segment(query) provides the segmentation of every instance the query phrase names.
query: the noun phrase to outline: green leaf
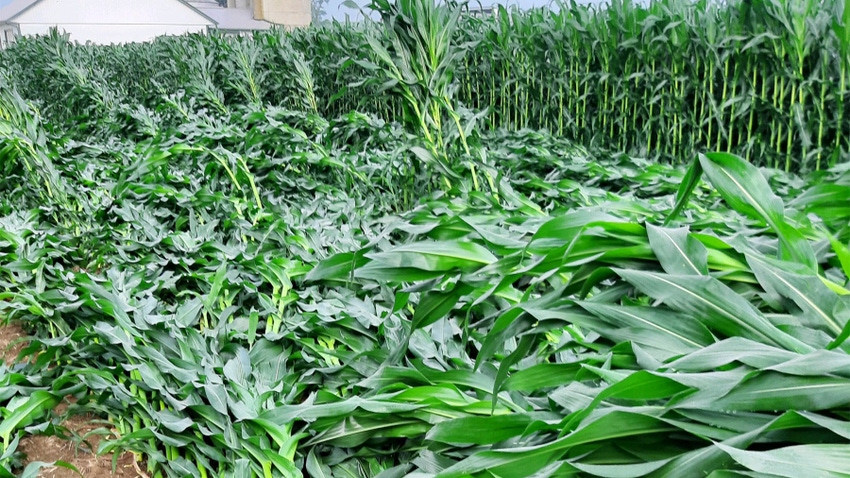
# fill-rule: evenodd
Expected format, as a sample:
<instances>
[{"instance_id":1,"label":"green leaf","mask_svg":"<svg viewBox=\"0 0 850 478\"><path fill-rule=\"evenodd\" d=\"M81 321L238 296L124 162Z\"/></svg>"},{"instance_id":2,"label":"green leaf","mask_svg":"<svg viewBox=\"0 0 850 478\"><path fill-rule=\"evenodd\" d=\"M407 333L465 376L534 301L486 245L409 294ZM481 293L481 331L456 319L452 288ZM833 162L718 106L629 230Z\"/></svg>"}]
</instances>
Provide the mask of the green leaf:
<instances>
[{"instance_id":1,"label":"green leaf","mask_svg":"<svg viewBox=\"0 0 850 478\"><path fill-rule=\"evenodd\" d=\"M576 378L576 374L583 370L580 363L563 364L547 363L540 363L514 373L509 376L501 388L503 390L529 392L559 386L573 382Z\"/></svg>"},{"instance_id":2,"label":"green leaf","mask_svg":"<svg viewBox=\"0 0 850 478\"><path fill-rule=\"evenodd\" d=\"M846 245L842 243L832 235L830 233L829 238L833 251L838 259L845 276L845 277L850 278L850 249Z\"/></svg>"},{"instance_id":3,"label":"green leaf","mask_svg":"<svg viewBox=\"0 0 850 478\"><path fill-rule=\"evenodd\" d=\"M806 476L845 478L850 476L850 449L845 445L814 444L783 447L771 450L758 452L742 450L719 443L715 445L728 454L739 464L753 471L791 478Z\"/></svg>"},{"instance_id":4,"label":"green leaf","mask_svg":"<svg viewBox=\"0 0 850 478\"><path fill-rule=\"evenodd\" d=\"M327 259L320 262L306 275L305 280L311 282L326 280L330 280L346 282L353 278L353 274L354 270L365 265L370 260L358 252L337 254Z\"/></svg>"},{"instance_id":5,"label":"green leaf","mask_svg":"<svg viewBox=\"0 0 850 478\"><path fill-rule=\"evenodd\" d=\"M675 429L650 416L622 411L613 411L593 420L562 438L543 445L500 451L489 451L479 452L467 458L437 474L437 478L460 478L475 473L487 470L503 478L518 478L527 477L563 456L569 449L583 444L598 443L619 438L634 437L670 431Z\"/></svg>"},{"instance_id":6,"label":"green leaf","mask_svg":"<svg viewBox=\"0 0 850 478\"><path fill-rule=\"evenodd\" d=\"M688 389L689 388L676 381L664 376L647 371L643 370L632 373L627 377L603 390L599 395L600 399L614 398L623 400L640 401L640 402L660 399L670 397ZM593 370L594 367L586 366L586 368Z\"/></svg>"},{"instance_id":7,"label":"green leaf","mask_svg":"<svg viewBox=\"0 0 850 478\"><path fill-rule=\"evenodd\" d=\"M706 372L737 362L748 365L754 368L766 368L799 358L801 355L775 347L739 337L731 337L696 351L667 364L670 369L689 372Z\"/></svg>"},{"instance_id":8,"label":"green leaf","mask_svg":"<svg viewBox=\"0 0 850 478\"><path fill-rule=\"evenodd\" d=\"M659 374L655 374L648 371L642 370L630 374L599 392L591 404L582 409L575 412L567 420L566 428L571 429L591 415L599 404L606 400L613 399L643 402L671 397L691 388L677 381ZM610 382L616 373L585 364L585 368L597 374L602 378Z\"/></svg>"},{"instance_id":9,"label":"green leaf","mask_svg":"<svg viewBox=\"0 0 850 478\"><path fill-rule=\"evenodd\" d=\"M763 220L772 225L784 220L784 206L780 198L774 194L763 175L756 168L739 157L728 153L709 153L698 156L706 175L713 185L728 204L735 210L753 218Z\"/></svg>"},{"instance_id":10,"label":"green leaf","mask_svg":"<svg viewBox=\"0 0 850 478\"><path fill-rule=\"evenodd\" d=\"M595 222L617 221L617 219L611 215L595 211L583 210L577 210L556 217L549 220L538 228L531 240L530 247L543 247L552 248L571 242L578 233L589 224Z\"/></svg>"},{"instance_id":11,"label":"green leaf","mask_svg":"<svg viewBox=\"0 0 850 478\"><path fill-rule=\"evenodd\" d=\"M652 249L664 269L668 274L693 275L708 275L707 251L704 245L696 239L690 236L687 227L672 229L660 228L647 223L647 232Z\"/></svg>"},{"instance_id":12,"label":"green leaf","mask_svg":"<svg viewBox=\"0 0 850 478\"><path fill-rule=\"evenodd\" d=\"M377 419L369 417L347 417L332 427L308 441L306 445L314 445L322 443L329 443L333 445L348 448L359 446L374 437L384 437L391 438L398 437L407 438L423 434L431 426L421 421L395 416L386 416Z\"/></svg>"},{"instance_id":13,"label":"green leaf","mask_svg":"<svg viewBox=\"0 0 850 478\"><path fill-rule=\"evenodd\" d=\"M702 174L702 161L697 157L692 163L679 186L676 197L676 201L673 209L663 223L666 226L674 219L679 216L687 205L688 201L700 179Z\"/></svg>"},{"instance_id":14,"label":"green leaf","mask_svg":"<svg viewBox=\"0 0 850 478\"><path fill-rule=\"evenodd\" d=\"M822 283L816 275L801 275L792 271L790 267L783 267L783 263L747 254L747 260L760 284L768 291L790 299L801 308L809 319L807 325L831 332L833 336L839 335L843 327L832 314L840 302L839 297Z\"/></svg>"},{"instance_id":15,"label":"green leaf","mask_svg":"<svg viewBox=\"0 0 850 478\"><path fill-rule=\"evenodd\" d=\"M415 309L412 324L412 330L416 330L432 324L444 317L452 310L460 298L469 293L475 288L464 283L457 283L452 290L444 292L440 291L432 291L426 292Z\"/></svg>"},{"instance_id":16,"label":"green leaf","mask_svg":"<svg viewBox=\"0 0 850 478\"><path fill-rule=\"evenodd\" d=\"M203 302L198 297L180 305L175 314L174 318L175 322L179 327L184 328L192 327L197 321L201 311L203 308Z\"/></svg>"},{"instance_id":17,"label":"green leaf","mask_svg":"<svg viewBox=\"0 0 850 478\"><path fill-rule=\"evenodd\" d=\"M495 411L499 398L499 394L504 383L508 376L511 367L512 367L526 356L531 349L535 342L535 337L532 335L523 335L520 339L515 350L501 361L494 383L494 387L492 393L492 406L491 410Z\"/></svg>"},{"instance_id":18,"label":"green leaf","mask_svg":"<svg viewBox=\"0 0 850 478\"><path fill-rule=\"evenodd\" d=\"M713 403L712 408L716 410L750 411L803 410L813 411L837 408L850 404L850 383L847 379L820 375L818 370L812 370L810 376L792 376L769 371L761 373L757 376L738 385L730 393Z\"/></svg>"},{"instance_id":19,"label":"green leaf","mask_svg":"<svg viewBox=\"0 0 850 478\"><path fill-rule=\"evenodd\" d=\"M60 467L72 471L81 477L83 477L82 473L72 464L64 461L57 461L49 463L39 461L35 461L27 464L23 471L18 478L36 478L39 476L39 472L44 468L51 468Z\"/></svg>"},{"instance_id":20,"label":"green leaf","mask_svg":"<svg viewBox=\"0 0 850 478\"><path fill-rule=\"evenodd\" d=\"M397 247L387 252L366 254L369 258L385 267L412 268L428 271L449 271L459 269L475 268L495 262L497 258L484 247L468 241L436 241L432 242L420 242Z\"/></svg>"},{"instance_id":21,"label":"green leaf","mask_svg":"<svg viewBox=\"0 0 850 478\"><path fill-rule=\"evenodd\" d=\"M0 425L0 437L4 444L8 443L13 432L30 424L34 418L44 415L55 406L59 403L59 398L50 393L43 391L35 391L25 402L11 410L11 413L4 417Z\"/></svg>"},{"instance_id":22,"label":"green leaf","mask_svg":"<svg viewBox=\"0 0 850 478\"><path fill-rule=\"evenodd\" d=\"M519 414L501 415L486 417L467 417L444 421L439 423L428 432L425 439L452 444L494 444L522 434L533 421L531 414L518 413Z\"/></svg>"},{"instance_id":23,"label":"green leaf","mask_svg":"<svg viewBox=\"0 0 850 478\"><path fill-rule=\"evenodd\" d=\"M305 462L306 470L309 474L309 476L316 478L330 478L333 476L329 467L317 458L316 453L316 448L314 446L308 454Z\"/></svg>"},{"instance_id":24,"label":"green leaf","mask_svg":"<svg viewBox=\"0 0 850 478\"><path fill-rule=\"evenodd\" d=\"M799 231L790 226L785 220L783 202L770 188L766 180L755 167L735 155L723 153L700 154L699 159L706 175L727 203L735 210L753 218L765 221L779 237L781 243L780 255L782 259L796 262L807 267L816 273L817 263L812 247Z\"/></svg>"},{"instance_id":25,"label":"green leaf","mask_svg":"<svg viewBox=\"0 0 850 478\"><path fill-rule=\"evenodd\" d=\"M642 477L660 468L670 462L670 458L663 460L658 460L641 463L621 464L585 464L578 460L570 461L571 465L584 472L589 474L589 476L611 478L635 478ZM624 453L623 459L628 460L629 456Z\"/></svg>"},{"instance_id":26,"label":"green leaf","mask_svg":"<svg viewBox=\"0 0 850 478\"><path fill-rule=\"evenodd\" d=\"M698 321L688 319L677 313L659 307L619 306L589 301L580 301L576 304L603 320L610 325L610 329L596 328L593 324L582 322L584 326L616 341L631 341L645 345L666 350L674 354L683 354L695 351L714 342L714 338L706 327Z\"/></svg>"},{"instance_id":27,"label":"green leaf","mask_svg":"<svg viewBox=\"0 0 850 478\"><path fill-rule=\"evenodd\" d=\"M649 272L615 269L616 273L648 295L663 302L672 308L688 314L704 323L708 327L729 336L742 336L759 342L781 346L793 351L806 352L812 348L783 332L770 323L752 304L716 279L706 276L676 276Z\"/></svg>"},{"instance_id":28,"label":"green leaf","mask_svg":"<svg viewBox=\"0 0 850 478\"><path fill-rule=\"evenodd\" d=\"M227 399L227 393L223 384L217 383L207 383L203 385L207 398L207 399L211 406L218 412L225 416L228 416Z\"/></svg>"},{"instance_id":29,"label":"green leaf","mask_svg":"<svg viewBox=\"0 0 850 478\"><path fill-rule=\"evenodd\" d=\"M169 430L178 434L183 432L194 424L193 420L189 417L180 415L167 409L160 411L154 411L153 416L157 422Z\"/></svg>"}]
</instances>

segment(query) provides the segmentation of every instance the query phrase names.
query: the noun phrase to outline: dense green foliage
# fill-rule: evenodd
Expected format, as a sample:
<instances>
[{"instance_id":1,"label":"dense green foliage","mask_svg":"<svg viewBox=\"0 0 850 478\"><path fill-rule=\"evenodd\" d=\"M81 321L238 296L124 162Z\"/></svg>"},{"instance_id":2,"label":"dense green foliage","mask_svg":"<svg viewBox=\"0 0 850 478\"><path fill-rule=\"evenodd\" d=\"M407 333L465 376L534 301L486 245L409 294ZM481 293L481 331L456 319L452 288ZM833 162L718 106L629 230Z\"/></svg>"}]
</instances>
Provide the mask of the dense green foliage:
<instances>
[{"instance_id":1,"label":"dense green foliage","mask_svg":"<svg viewBox=\"0 0 850 478\"><path fill-rule=\"evenodd\" d=\"M794 171L818 169L841 162L850 148L850 119L845 112L850 64L850 19L840 0L748 0L725 2L675 0L653 1L647 8L616 0L608 9L562 3L559 8L527 11L498 9L495 15L481 18L462 15L451 34L462 61L445 64L461 106L473 111L488 111L481 125L496 128L543 128L574 141L676 162L702 151L733 151L755 163ZM252 38L195 37L190 41L168 38L150 44L115 47L71 47L60 38L24 42L3 58L21 73L13 78L24 96L42 102L45 116L67 120L78 117L82 110L68 95L88 86L88 106L112 102L129 104L136 115L156 115L166 95L184 91L204 107L220 109L257 101L298 109L306 104L330 119L353 110L375 114L386 121L402 121L407 115L404 96L387 94L385 80L374 75L375 67L385 67L372 38L383 35L376 25L332 23L293 32L258 33ZM381 44L392 49L392 38L383 36Z\"/></svg>"},{"instance_id":2,"label":"dense green foliage","mask_svg":"<svg viewBox=\"0 0 850 478\"><path fill-rule=\"evenodd\" d=\"M610 82L567 74L540 84L559 94L543 101L522 78L548 78L549 69L518 70L480 78L504 82L491 89L469 85L469 66L529 65L534 51L504 44L504 57L483 48L490 35L514 21L516 41L555 19L582 33L568 18L580 9L475 19L425 1L373 2L385 25L336 26L245 38L192 36L116 47L73 46L60 35L22 41L0 57L0 318L19 321L34 334L21 364L0 368L0 477L33 474L38 463L23 471L18 442L29 433L65 434L52 407L68 395L76 399L66 413L92 412L110 422L100 451L132 450L152 477L567 477L758 477L843 476L850 467L850 168L846 162L806 174L762 168L724 151L687 156L700 142L660 142L657 129L696 123L676 115L670 83L658 82L658 99L633 129L616 118L633 118ZM801 143L781 109L804 111L808 128L811 80L796 90L793 74L765 63L729 63L734 68L764 68L789 91L771 114L760 111L746 150L758 163L793 154L804 168L827 146ZM642 140L681 160L675 165L595 148L611 133L625 149ZM731 131L732 113L683 111ZM552 115L572 108L588 112L580 127ZM652 36L635 37L630 48L653 50ZM824 142L844 144L835 127L824 129ZM493 110L469 110L472 91ZM595 97L568 95L592 83ZM604 58L573 49L567 58ZM731 83L721 98L744 94ZM809 52L835 40L818 38ZM623 15L619 6L599 15Z\"/></svg>"}]
</instances>

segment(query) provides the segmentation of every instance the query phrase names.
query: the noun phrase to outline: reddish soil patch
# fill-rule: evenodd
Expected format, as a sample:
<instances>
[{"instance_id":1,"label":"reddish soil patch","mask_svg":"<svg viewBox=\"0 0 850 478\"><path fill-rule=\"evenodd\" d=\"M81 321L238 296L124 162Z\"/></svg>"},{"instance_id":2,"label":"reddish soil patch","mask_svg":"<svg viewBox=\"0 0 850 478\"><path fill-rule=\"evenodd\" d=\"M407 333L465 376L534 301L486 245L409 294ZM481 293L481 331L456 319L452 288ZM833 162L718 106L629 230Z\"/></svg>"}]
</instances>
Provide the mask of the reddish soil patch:
<instances>
[{"instance_id":1,"label":"reddish soil patch","mask_svg":"<svg viewBox=\"0 0 850 478\"><path fill-rule=\"evenodd\" d=\"M11 324L7 326L0 326L0 358L7 366L11 366L15 361L18 354L26 344L25 341L27 334L16 324Z\"/></svg>"},{"instance_id":2,"label":"reddish soil patch","mask_svg":"<svg viewBox=\"0 0 850 478\"><path fill-rule=\"evenodd\" d=\"M21 440L18 450L26 455L25 464L36 461L47 462L63 461L69 463L78 469L84 478L148 478L137 465L132 454L126 453L119 458L115 472L113 472L111 455L100 456L94 455L102 436L97 434L85 435L104 426L90 416L73 416L65 420L61 425L73 435L86 438L78 443L53 436L27 436ZM6 365L11 366L16 361L18 354L26 344L27 334L16 323L0 327L0 357ZM40 478L80 478L78 474L71 470L59 467L45 467L39 473ZM61 415L67 409L68 403L58 405L55 411Z\"/></svg>"},{"instance_id":3,"label":"reddish soil patch","mask_svg":"<svg viewBox=\"0 0 850 478\"><path fill-rule=\"evenodd\" d=\"M19 450L28 456L26 462L39 461L49 462L62 461L68 462L77 468L84 478L104 478L121 477L126 478L147 477L135 463L133 455L129 453L122 455L118 460L117 467L113 473L112 455L98 456L94 454L102 437L97 434L86 436L90 431L103 427L93 421L93 417L87 416L74 416L64 421L61 425L71 432L85 439L79 443L62 439L54 436L32 436L22 439ZM44 478L80 478L77 474L71 470L59 467L42 468L39 477Z\"/></svg>"}]
</instances>

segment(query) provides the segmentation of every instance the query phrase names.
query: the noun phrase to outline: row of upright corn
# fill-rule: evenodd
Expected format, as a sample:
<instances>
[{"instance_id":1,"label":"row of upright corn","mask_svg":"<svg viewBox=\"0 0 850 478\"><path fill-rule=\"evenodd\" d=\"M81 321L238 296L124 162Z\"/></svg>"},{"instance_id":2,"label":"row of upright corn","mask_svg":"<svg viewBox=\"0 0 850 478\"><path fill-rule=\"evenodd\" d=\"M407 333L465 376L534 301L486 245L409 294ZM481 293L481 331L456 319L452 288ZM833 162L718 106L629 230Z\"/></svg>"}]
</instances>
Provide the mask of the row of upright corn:
<instances>
[{"instance_id":1,"label":"row of upright corn","mask_svg":"<svg viewBox=\"0 0 850 478\"><path fill-rule=\"evenodd\" d=\"M653 0L647 5L635 5L629 0L613 0L608 6L594 7L569 2L529 11L497 8L491 16L463 15L455 39L465 54L449 70L459 102L472 111L487 111L487 127L542 128L583 143L678 161L688 161L697 150L733 151L756 163L792 170L818 169L841 160L849 148L850 125L843 106L847 98L847 72L850 67L850 11L843 0L733 0L727 1ZM372 38L378 25L331 23L300 30L257 33L252 37L201 36L161 39L150 44L106 48L90 46L71 48L55 37L21 43L0 61L25 63L33 78L20 78L18 87L28 98L42 98L45 105L63 105L62 94L96 79L119 96L128 96L154 111L178 91L217 111L243 102L275 104L336 117L354 110L373 113L387 120L402 120L402 100L385 89L370 66L377 60ZM71 57L84 68L69 69L60 60ZM55 51L50 55L41 55L43 48Z\"/></svg>"},{"instance_id":2,"label":"row of upright corn","mask_svg":"<svg viewBox=\"0 0 850 478\"><path fill-rule=\"evenodd\" d=\"M581 141L671 158L689 158L695 150L733 151L782 168L819 168L838 159L847 146L848 121L844 116L847 68L850 63L850 10L838 1L788 0L749 0L728 2L655 1L644 7L620 0L614 0L609 6L597 9L568 3L558 9L523 12L499 9L490 19L470 18L466 33L475 44L460 75L463 101L474 109L492 105L491 124L513 128L545 128Z\"/></svg>"}]
</instances>

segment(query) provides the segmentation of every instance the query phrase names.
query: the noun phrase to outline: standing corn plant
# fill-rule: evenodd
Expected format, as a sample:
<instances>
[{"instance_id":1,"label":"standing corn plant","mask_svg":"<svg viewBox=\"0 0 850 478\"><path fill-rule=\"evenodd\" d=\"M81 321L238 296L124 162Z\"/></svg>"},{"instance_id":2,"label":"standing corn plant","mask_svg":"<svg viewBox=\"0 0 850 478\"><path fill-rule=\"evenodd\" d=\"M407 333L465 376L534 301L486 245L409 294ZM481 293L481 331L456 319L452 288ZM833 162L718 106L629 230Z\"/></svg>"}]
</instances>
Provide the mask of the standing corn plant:
<instances>
[{"instance_id":1,"label":"standing corn plant","mask_svg":"<svg viewBox=\"0 0 850 478\"><path fill-rule=\"evenodd\" d=\"M457 177L448 156L448 145L453 134L448 132L444 120L448 119L456 129L454 133L468 155L470 150L453 97L457 89L454 79L455 67L463 58L465 47L453 42L461 12L460 6L439 6L432 0L398 0L395 4L385 0L375 0L368 6L380 14L385 28L369 30L367 40L375 61L364 66L374 71L381 70L386 78L381 89L401 97L403 106L403 122L410 130L419 134L424 148L411 148L418 159L427 164L437 166L448 186L448 177ZM421 171L415 162L412 169L415 175Z\"/></svg>"}]
</instances>

